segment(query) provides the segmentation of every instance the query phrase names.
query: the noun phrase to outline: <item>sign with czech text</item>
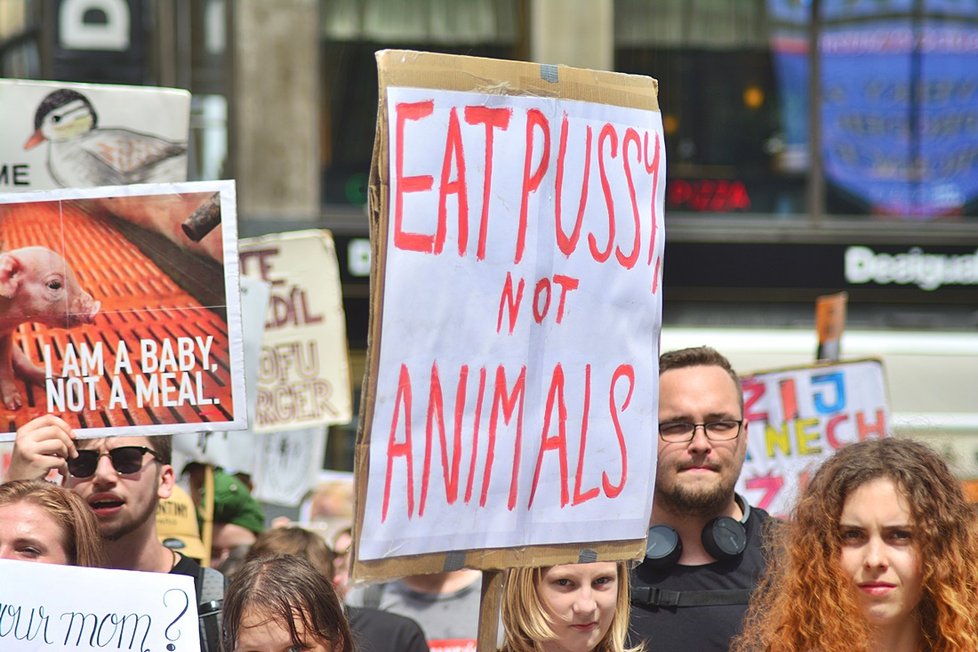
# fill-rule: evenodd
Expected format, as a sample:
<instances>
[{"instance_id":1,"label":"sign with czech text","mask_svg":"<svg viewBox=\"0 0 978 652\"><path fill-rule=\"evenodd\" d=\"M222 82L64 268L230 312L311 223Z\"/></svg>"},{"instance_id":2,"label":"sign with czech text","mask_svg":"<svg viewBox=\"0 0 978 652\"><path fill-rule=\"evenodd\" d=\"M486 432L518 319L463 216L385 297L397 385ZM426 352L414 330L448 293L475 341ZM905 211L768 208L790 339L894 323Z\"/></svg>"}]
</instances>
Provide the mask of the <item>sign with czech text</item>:
<instances>
[{"instance_id":1,"label":"sign with czech text","mask_svg":"<svg viewBox=\"0 0 978 652\"><path fill-rule=\"evenodd\" d=\"M383 103L373 173L374 184L372 313L366 403L357 453L359 477L368 479L358 494L359 561L477 549L464 565L487 568L521 564L514 549L544 544L590 549L601 542L637 542L635 557L647 530L654 477L658 342L661 314L665 153L654 79L551 66L416 53L378 53Z\"/></svg>"},{"instance_id":2,"label":"sign with czech text","mask_svg":"<svg viewBox=\"0 0 978 652\"><path fill-rule=\"evenodd\" d=\"M753 374L742 378L744 397L744 417L748 423L748 451L737 489L749 502L779 516L787 513L812 474L823 461L843 445L873 437L888 436L890 419L883 366L880 360L868 359L794 368Z\"/></svg>"},{"instance_id":3,"label":"sign with czech text","mask_svg":"<svg viewBox=\"0 0 978 652\"><path fill-rule=\"evenodd\" d=\"M259 434L324 425L348 423L353 415L347 356L346 330L336 253L331 233L324 229L275 234L243 240L240 245L242 274L267 281L271 286L260 355L253 430Z\"/></svg>"}]
</instances>

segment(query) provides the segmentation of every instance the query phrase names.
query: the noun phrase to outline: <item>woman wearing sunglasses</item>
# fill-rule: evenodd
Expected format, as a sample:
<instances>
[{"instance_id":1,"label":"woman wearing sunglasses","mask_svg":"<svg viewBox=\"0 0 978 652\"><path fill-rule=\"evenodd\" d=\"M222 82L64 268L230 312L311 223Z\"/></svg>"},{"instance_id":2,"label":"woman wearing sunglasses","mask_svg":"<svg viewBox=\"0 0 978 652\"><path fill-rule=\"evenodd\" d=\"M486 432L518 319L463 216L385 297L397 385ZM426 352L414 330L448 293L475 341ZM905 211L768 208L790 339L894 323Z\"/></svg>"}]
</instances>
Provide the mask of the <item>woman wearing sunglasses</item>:
<instances>
[{"instance_id":1,"label":"woman wearing sunglasses","mask_svg":"<svg viewBox=\"0 0 978 652\"><path fill-rule=\"evenodd\" d=\"M16 480L0 485L0 559L7 559L93 567L101 566L103 559L102 543L95 517L82 499L67 490L47 482L36 480Z\"/></svg>"}]
</instances>

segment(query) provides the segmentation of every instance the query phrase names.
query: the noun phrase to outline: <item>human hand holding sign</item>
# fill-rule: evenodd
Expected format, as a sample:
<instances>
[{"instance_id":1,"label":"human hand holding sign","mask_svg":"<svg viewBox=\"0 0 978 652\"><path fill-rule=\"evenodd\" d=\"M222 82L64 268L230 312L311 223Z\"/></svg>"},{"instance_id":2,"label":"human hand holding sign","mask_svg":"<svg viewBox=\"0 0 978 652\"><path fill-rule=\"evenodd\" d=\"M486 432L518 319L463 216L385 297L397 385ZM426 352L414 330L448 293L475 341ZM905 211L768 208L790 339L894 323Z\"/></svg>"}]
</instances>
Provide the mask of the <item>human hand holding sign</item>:
<instances>
[{"instance_id":1,"label":"human hand holding sign","mask_svg":"<svg viewBox=\"0 0 978 652\"><path fill-rule=\"evenodd\" d=\"M74 433L68 424L57 416L46 414L29 421L17 431L11 462L5 480L28 479L38 479L46 477L52 469L57 470L64 476L67 472L65 460L77 457Z\"/></svg>"}]
</instances>

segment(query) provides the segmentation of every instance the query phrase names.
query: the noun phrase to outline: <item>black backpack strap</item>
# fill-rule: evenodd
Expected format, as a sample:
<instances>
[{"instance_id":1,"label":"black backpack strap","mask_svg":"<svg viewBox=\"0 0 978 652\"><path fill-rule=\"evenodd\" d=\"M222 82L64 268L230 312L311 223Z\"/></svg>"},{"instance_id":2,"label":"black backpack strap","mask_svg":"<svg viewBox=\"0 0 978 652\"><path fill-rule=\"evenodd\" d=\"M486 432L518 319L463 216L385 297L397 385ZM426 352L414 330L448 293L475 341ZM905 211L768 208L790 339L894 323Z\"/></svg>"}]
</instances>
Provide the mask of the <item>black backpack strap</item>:
<instances>
[{"instance_id":1,"label":"black backpack strap","mask_svg":"<svg viewBox=\"0 0 978 652\"><path fill-rule=\"evenodd\" d=\"M636 605L647 607L681 607L735 605L747 605L750 595L750 589L717 590L676 591L647 586L638 586L632 588L631 602Z\"/></svg>"},{"instance_id":2,"label":"black backpack strap","mask_svg":"<svg viewBox=\"0 0 978 652\"><path fill-rule=\"evenodd\" d=\"M198 572L197 582L198 616L201 645L202 652L219 652L221 648L222 629L221 624L221 618L226 581L225 577L219 572L214 569L201 567Z\"/></svg>"}]
</instances>

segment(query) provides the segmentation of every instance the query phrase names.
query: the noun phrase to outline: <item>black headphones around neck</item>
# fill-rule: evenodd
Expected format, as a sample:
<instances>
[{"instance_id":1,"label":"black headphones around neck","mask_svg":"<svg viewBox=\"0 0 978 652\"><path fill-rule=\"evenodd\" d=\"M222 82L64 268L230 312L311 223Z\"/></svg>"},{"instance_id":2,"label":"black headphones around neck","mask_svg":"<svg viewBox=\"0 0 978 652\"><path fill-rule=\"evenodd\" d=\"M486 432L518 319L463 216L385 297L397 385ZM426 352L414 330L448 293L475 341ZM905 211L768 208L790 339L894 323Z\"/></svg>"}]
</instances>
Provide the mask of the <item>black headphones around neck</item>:
<instances>
[{"instance_id":1,"label":"black headphones around neck","mask_svg":"<svg viewBox=\"0 0 978 652\"><path fill-rule=\"evenodd\" d=\"M746 548L747 540L746 523L750 514L750 504L741 496L735 493L735 500L741 508L743 515L740 521L728 516L720 516L709 521L701 532L701 541L707 552L717 560L729 560L740 556ZM655 568L666 568L675 564L681 556L683 548L680 536L671 526L660 524L649 529L648 534L645 563Z\"/></svg>"}]
</instances>

